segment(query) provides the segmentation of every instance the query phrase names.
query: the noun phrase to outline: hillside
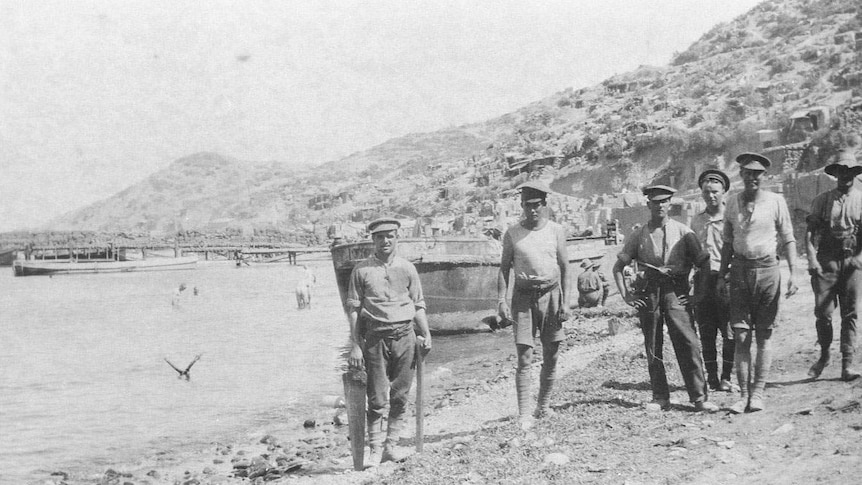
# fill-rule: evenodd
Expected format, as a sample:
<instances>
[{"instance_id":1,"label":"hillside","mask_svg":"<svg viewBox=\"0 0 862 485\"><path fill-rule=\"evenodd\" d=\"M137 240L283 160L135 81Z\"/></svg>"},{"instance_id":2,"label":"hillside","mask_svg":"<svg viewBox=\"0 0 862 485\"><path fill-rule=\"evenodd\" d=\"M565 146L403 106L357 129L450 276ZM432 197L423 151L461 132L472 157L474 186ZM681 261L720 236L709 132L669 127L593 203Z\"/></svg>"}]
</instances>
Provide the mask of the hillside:
<instances>
[{"instance_id":1,"label":"hillside","mask_svg":"<svg viewBox=\"0 0 862 485\"><path fill-rule=\"evenodd\" d=\"M791 150L770 151L780 170L812 170L824 165L828 156L841 146L858 147L862 77L862 10L853 0L768 0L730 23L717 25L664 66L644 66L583 89L568 88L516 111L485 122L396 138L348 157L299 172L278 164L242 162L214 154L198 154L178 160L165 170L107 200L64 216L50 226L55 229L124 230L217 230L239 227L290 231L300 227L317 232L334 222L361 221L383 213L451 219L460 214L484 215L501 193L530 177L546 178L558 192L577 198L635 190L650 182L670 183L682 189L694 188L697 172L714 165L733 172L732 156L744 150L763 150L765 139L774 146L800 142ZM821 105L826 115L816 127L790 123L792 113Z\"/></svg>"}]
</instances>

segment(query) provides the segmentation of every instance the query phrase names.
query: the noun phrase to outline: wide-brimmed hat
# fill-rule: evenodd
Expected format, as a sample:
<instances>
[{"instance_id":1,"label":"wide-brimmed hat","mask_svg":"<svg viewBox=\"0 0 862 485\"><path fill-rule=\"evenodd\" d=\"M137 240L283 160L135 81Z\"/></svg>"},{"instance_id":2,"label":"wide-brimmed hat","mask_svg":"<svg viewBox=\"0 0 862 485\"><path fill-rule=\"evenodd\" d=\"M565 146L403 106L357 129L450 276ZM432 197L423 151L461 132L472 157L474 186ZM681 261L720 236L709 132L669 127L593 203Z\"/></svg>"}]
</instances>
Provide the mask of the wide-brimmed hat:
<instances>
[{"instance_id":1,"label":"wide-brimmed hat","mask_svg":"<svg viewBox=\"0 0 862 485\"><path fill-rule=\"evenodd\" d=\"M855 176L862 174L862 166L859 165L853 152L849 150L843 150L838 153L836 161L828 165L824 168L824 172L832 176L838 176L838 172L845 169L850 171Z\"/></svg>"},{"instance_id":2,"label":"wide-brimmed hat","mask_svg":"<svg viewBox=\"0 0 862 485\"><path fill-rule=\"evenodd\" d=\"M592 264L591 260L588 258L584 258L581 262L580 267L583 268L590 268Z\"/></svg>"},{"instance_id":3,"label":"wide-brimmed hat","mask_svg":"<svg viewBox=\"0 0 862 485\"><path fill-rule=\"evenodd\" d=\"M771 164L770 159L760 154L748 152L739 154L736 158L736 162L740 164L740 169L745 169L759 171L766 171Z\"/></svg>"},{"instance_id":4,"label":"wide-brimmed hat","mask_svg":"<svg viewBox=\"0 0 862 485\"><path fill-rule=\"evenodd\" d=\"M521 193L522 201L525 202L538 202L546 200L547 194L551 192L551 189L543 183L538 181L529 181L517 186Z\"/></svg>"},{"instance_id":5,"label":"wide-brimmed hat","mask_svg":"<svg viewBox=\"0 0 862 485\"><path fill-rule=\"evenodd\" d=\"M701 189L705 183L709 181L715 181L721 183L726 191L730 189L730 180L728 176L723 171L715 169L709 169L702 172L698 178L698 185Z\"/></svg>"},{"instance_id":6,"label":"wide-brimmed hat","mask_svg":"<svg viewBox=\"0 0 862 485\"><path fill-rule=\"evenodd\" d=\"M648 186L643 189L643 193L649 201L660 201L671 198L676 191L677 190L673 188L665 185L651 185L653 186Z\"/></svg>"},{"instance_id":7,"label":"wide-brimmed hat","mask_svg":"<svg viewBox=\"0 0 862 485\"><path fill-rule=\"evenodd\" d=\"M385 231L396 230L400 228L401 224L397 219L391 218L380 218L373 221L368 224L368 231L372 234Z\"/></svg>"}]
</instances>

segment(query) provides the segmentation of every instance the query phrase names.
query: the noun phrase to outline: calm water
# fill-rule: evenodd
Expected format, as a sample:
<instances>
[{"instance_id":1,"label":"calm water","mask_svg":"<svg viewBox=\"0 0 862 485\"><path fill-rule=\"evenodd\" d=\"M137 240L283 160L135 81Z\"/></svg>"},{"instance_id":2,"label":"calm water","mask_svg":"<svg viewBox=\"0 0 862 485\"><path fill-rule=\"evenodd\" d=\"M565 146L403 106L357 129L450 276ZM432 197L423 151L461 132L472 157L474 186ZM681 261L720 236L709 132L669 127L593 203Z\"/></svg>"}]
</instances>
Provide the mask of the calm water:
<instances>
[{"instance_id":1,"label":"calm water","mask_svg":"<svg viewBox=\"0 0 862 485\"><path fill-rule=\"evenodd\" d=\"M346 321L340 308L330 261L311 262L319 281L312 310L297 311L293 292L301 268L283 264L262 264L238 269L229 264L209 263L191 271L14 278L9 267L0 272L0 310L2 314L0 362L0 483L18 482L37 469L55 470L84 463L97 464L162 449L206 443L277 422L288 426L302 421L325 395L341 394L338 370L348 334ZM163 358L184 369L197 353L203 356L191 370L191 381L180 380ZM172 292L182 281L188 285L178 308L171 307ZM196 285L200 291L197 297L191 291Z\"/></svg>"},{"instance_id":2,"label":"calm water","mask_svg":"<svg viewBox=\"0 0 862 485\"><path fill-rule=\"evenodd\" d=\"M20 483L51 471L93 468L169 449L189 449L266 431L299 429L303 420L320 414L322 397L342 394L340 375L348 329L339 299L330 260L308 262L319 279L311 310L297 311L293 292L302 268L285 264L259 264L238 269L229 263L205 263L190 271L14 278L9 267L0 271L0 437L0 483ZM430 368L455 356L491 354L511 347L511 336L476 335L439 337L429 360ZM192 368L190 381L180 380L163 358L184 369L197 353L203 356ZM188 286L177 309L171 306L172 292L182 282ZM196 285L200 291L197 297L191 291Z\"/></svg>"}]
</instances>

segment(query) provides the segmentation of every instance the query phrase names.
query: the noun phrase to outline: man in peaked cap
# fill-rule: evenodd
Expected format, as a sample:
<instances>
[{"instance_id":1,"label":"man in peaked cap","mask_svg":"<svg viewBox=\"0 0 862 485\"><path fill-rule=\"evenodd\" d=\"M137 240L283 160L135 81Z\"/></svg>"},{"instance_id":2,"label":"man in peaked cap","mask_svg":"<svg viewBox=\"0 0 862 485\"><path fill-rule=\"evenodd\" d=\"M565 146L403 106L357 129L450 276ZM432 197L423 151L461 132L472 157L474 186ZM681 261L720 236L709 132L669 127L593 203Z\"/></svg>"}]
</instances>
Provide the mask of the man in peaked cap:
<instances>
[{"instance_id":1,"label":"man in peaked cap","mask_svg":"<svg viewBox=\"0 0 862 485\"><path fill-rule=\"evenodd\" d=\"M862 245L859 240L862 227L862 192L853 189L856 177L862 173L862 169L851 152L841 152L836 161L826 166L824 171L837 179L836 188L820 194L813 200L811 210L807 220L806 243L808 251L808 266L815 297L815 313L817 339L821 349L820 357L809 370L809 377L816 379L830 362L830 348L833 338L832 316L837 302L840 306L841 323L840 332L840 350L842 354L842 364L841 379L847 381L854 380L861 375L852 368L855 349L857 314L857 306L862 290Z\"/></svg>"},{"instance_id":2,"label":"man in peaked cap","mask_svg":"<svg viewBox=\"0 0 862 485\"><path fill-rule=\"evenodd\" d=\"M548 219L546 200L549 189L542 183L528 182L520 186L523 217L521 221L509 227L504 235L500 270L498 276L498 313L501 318L513 320L518 364L516 374L516 386L520 427L525 430L531 428L535 418L542 418L550 413L550 396L554 383L560 344L566 337L562 325L568 317L567 269L568 263L565 231L562 226ZM530 414L531 365L536 336L542 340L543 356L537 405L534 412ZM511 279L513 284L511 306L506 302Z\"/></svg>"},{"instance_id":3,"label":"man in peaked cap","mask_svg":"<svg viewBox=\"0 0 862 485\"><path fill-rule=\"evenodd\" d=\"M637 309L642 328L652 391L652 405L667 410L670 406L670 393L663 358L664 321L668 326L668 330L690 400L698 411L717 412L718 407L708 401L699 341L689 309L689 275L694 265L701 266L701 270L709 270L709 259L691 229L669 217L670 201L676 189L662 185L654 185L644 189L651 215L650 220L627 238L613 270L615 280L620 293L627 304ZM623 268L634 261L644 272L645 285L638 285L638 292L630 292L624 281Z\"/></svg>"},{"instance_id":4,"label":"man in peaked cap","mask_svg":"<svg viewBox=\"0 0 862 485\"><path fill-rule=\"evenodd\" d=\"M348 359L349 366L356 368L365 368L367 375L367 421L369 452L367 466L375 466L382 461L399 461L407 457L395 448L405 425L404 418L408 396L413 380L412 366L416 347L415 324L424 337L424 351L431 350L431 337L428 326L422 289L417 270L411 262L395 254L400 223L396 219L382 218L369 223L368 228L373 240L375 253L355 266L350 277L346 305L352 344ZM383 415L388 400L390 405L384 442Z\"/></svg>"},{"instance_id":5,"label":"man in peaked cap","mask_svg":"<svg viewBox=\"0 0 862 485\"><path fill-rule=\"evenodd\" d=\"M742 153L736 159L744 185L743 191L728 198L725 214L722 254L719 276L728 285L731 301L730 322L734 332L735 349L734 366L737 370L737 382L740 388L740 399L730 407L732 413L764 410L764 391L772 360L771 338L776 322L781 293L781 276L778 265L779 257L778 248L783 248L790 272L785 297L793 296L798 290L794 281L796 262L796 244L791 217L783 196L761 188L762 180L771 162L765 156L754 153ZM756 339L757 353L752 377L752 339Z\"/></svg>"},{"instance_id":6,"label":"man in peaked cap","mask_svg":"<svg viewBox=\"0 0 862 485\"><path fill-rule=\"evenodd\" d=\"M691 227L703 247L710 256L709 271L698 271L694 279L695 287L694 293L695 315L699 329L708 386L712 390L731 392L732 386L730 382L734 358L734 344L732 331L729 326L729 298L724 284L719 284L718 272L720 268L725 207L724 198L730 187L729 177L722 171L713 169L703 171L697 179L706 208L692 219ZM722 363L720 377L718 371L718 354L715 340L720 333L722 340Z\"/></svg>"},{"instance_id":7,"label":"man in peaked cap","mask_svg":"<svg viewBox=\"0 0 862 485\"><path fill-rule=\"evenodd\" d=\"M580 308L590 308L604 305L609 292L609 285L604 275L599 271L600 265L599 261L592 261L587 258L582 261L581 266L585 270L578 276L577 283L577 288L579 293L578 304Z\"/></svg>"}]
</instances>

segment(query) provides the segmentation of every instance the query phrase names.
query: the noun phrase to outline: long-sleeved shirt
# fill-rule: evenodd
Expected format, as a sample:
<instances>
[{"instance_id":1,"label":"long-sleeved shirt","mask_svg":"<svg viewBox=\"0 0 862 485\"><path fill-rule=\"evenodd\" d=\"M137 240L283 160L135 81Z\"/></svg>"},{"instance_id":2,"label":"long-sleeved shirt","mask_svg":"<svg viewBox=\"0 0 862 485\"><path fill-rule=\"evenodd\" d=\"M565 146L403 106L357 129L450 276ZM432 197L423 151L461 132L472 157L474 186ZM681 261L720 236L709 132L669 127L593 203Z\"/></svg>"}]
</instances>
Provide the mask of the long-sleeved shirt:
<instances>
[{"instance_id":1,"label":"long-sleeved shirt","mask_svg":"<svg viewBox=\"0 0 862 485\"><path fill-rule=\"evenodd\" d=\"M403 258L395 256L390 263L383 262L373 255L355 266L351 274L347 297L348 308L360 311L360 315L366 316L380 322L391 323L412 320L418 309L425 309L424 297L417 270L412 263Z\"/></svg>"}]
</instances>

